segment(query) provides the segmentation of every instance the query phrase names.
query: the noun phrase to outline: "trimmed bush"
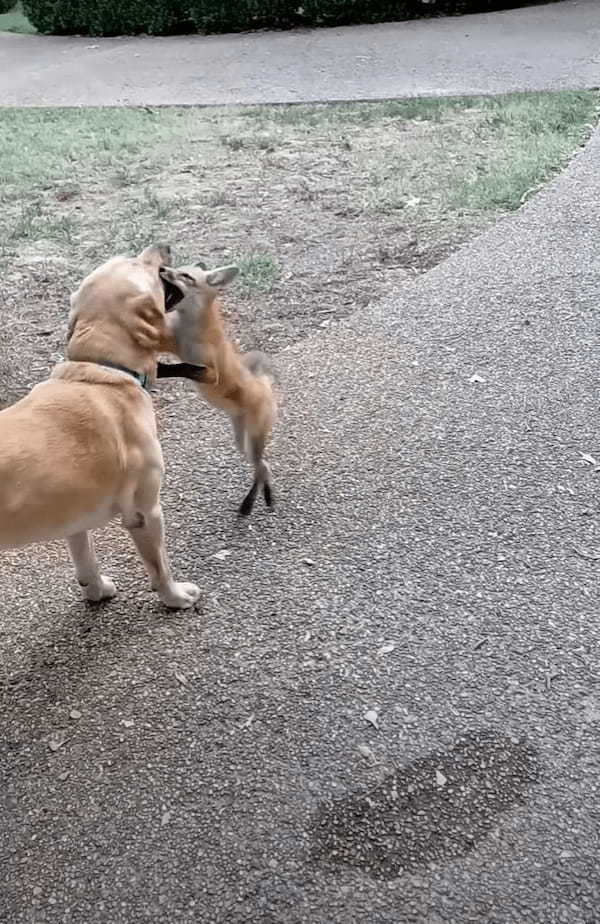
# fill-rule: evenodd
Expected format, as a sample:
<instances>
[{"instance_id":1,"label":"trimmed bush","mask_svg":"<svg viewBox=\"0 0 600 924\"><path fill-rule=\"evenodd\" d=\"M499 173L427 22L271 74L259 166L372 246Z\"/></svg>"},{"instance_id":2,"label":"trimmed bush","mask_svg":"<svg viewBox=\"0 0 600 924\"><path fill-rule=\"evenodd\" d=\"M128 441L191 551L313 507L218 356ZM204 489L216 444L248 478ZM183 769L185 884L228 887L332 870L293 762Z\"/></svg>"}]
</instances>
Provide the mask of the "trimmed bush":
<instances>
[{"instance_id":1,"label":"trimmed bush","mask_svg":"<svg viewBox=\"0 0 600 924\"><path fill-rule=\"evenodd\" d=\"M198 30L204 32L232 32L266 28L289 28L299 24L301 20L297 11L301 1L289 0L230 0L189 0L188 4L191 18Z\"/></svg>"},{"instance_id":2,"label":"trimmed bush","mask_svg":"<svg viewBox=\"0 0 600 924\"><path fill-rule=\"evenodd\" d=\"M200 32L231 32L267 28L289 28L301 22L297 11L301 0L240 0L189 0L190 17Z\"/></svg>"},{"instance_id":3,"label":"trimmed bush","mask_svg":"<svg viewBox=\"0 0 600 924\"><path fill-rule=\"evenodd\" d=\"M260 28L288 28L294 26L342 25L407 20L431 16L486 12L524 5L534 5L548 0L467 0L236 0L187 0L191 17L199 31L208 32L243 31Z\"/></svg>"},{"instance_id":4,"label":"trimmed bush","mask_svg":"<svg viewBox=\"0 0 600 924\"><path fill-rule=\"evenodd\" d=\"M31 23L42 33L65 34L110 35L145 33L152 34L167 34L176 30L180 23L188 18L186 0L23 0L24 11Z\"/></svg>"},{"instance_id":5,"label":"trimmed bush","mask_svg":"<svg viewBox=\"0 0 600 924\"><path fill-rule=\"evenodd\" d=\"M0 0L0 14L6 13L12 10L15 5L15 0Z\"/></svg>"},{"instance_id":6,"label":"trimmed bush","mask_svg":"<svg viewBox=\"0 0 600 924\"><path fill-rule=\"evenodd\" d=\"M197 30L203 32L231 32L268 28L275 29L301 26L340 25L404 20L441 15L483 12L543 2L548 0L435 0L23 0L24 11L32 24L42 33L68 34L111 35L140 33L159 34ZM0 0L0 12L4 3L12 8L13 0Z\"/></svg>"}]
</instances>

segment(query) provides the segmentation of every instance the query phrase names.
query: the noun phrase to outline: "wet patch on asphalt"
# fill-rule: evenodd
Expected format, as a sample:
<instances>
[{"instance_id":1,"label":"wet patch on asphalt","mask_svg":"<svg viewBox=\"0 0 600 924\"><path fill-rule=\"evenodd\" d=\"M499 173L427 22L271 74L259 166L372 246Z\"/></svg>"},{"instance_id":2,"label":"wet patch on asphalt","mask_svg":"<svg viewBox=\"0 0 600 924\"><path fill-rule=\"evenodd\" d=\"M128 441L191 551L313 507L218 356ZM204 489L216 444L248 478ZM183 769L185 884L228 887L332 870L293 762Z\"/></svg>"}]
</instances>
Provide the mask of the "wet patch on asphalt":
<instances>
[{"instance_id":1,"label":"wet patch on asphalt","mask_svg":"<svg viewBox=\"0 0 600 924\"><path fill-rule=\"evenodd\" d=\"M488 731L482 731L460 738L451 750L421 758L387 776L377 787L369 791L322 803L312 822L313 860L322 863L357 867L378 879L394 879L405 871L411 872L432 862L448 861L466 855L496 826L502 813L525 801L528 790L540 776L536 751L527 743Z\"/></svg>"}]
</instances>

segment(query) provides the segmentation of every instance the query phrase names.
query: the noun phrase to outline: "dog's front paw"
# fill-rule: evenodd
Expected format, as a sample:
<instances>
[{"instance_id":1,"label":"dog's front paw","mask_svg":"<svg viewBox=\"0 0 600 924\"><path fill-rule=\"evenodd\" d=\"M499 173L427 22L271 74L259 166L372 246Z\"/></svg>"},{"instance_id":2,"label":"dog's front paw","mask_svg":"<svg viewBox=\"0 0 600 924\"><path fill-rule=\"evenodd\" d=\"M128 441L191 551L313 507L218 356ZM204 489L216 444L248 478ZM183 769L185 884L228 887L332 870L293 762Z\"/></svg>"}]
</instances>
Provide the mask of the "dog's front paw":
<instances>
[{"instance_id":1,"label":"dog's front paw","mask_svg":"<svg viewBox=\"0 0 600 924\"><path fill-rule=\"evenodd\" d=\"M116 593L116 587L112 580L101 575L99 575L97 579L83 586L84 597L91 602L99 602L113 597Z\"/></svg>"},{"instance_id":2,"label":"dog's front paw","mask_svg":"<svg viewBox=\"0 0 600 924\"><path fill-rule=\"evenodd\" d=\"M163 591L159 591L162 601L167 607L175 609L192 607L198 599L200 594L200 588L196 585L191 583L183 582L181 583L173 583Z\"/></svg>"}]
</instances>

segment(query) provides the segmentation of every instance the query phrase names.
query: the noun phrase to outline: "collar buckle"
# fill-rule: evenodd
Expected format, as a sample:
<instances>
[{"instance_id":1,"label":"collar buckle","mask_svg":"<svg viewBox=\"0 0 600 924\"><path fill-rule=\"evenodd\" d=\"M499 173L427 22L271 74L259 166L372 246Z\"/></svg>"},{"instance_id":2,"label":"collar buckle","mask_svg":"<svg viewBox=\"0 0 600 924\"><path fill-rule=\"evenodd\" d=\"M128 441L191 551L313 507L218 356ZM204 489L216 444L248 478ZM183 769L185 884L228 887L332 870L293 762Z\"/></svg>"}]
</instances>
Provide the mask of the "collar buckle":
<instances>
[{"instance_id":1,"label":"collar buckle","mask_svg":"<svg viewBox=\"0 0 600 924\"><path fill-rule=\"evenodd\" d=\"M144 390L148 391L149 377L147 373L140 373L123 365L109 361L95 361L98 365L124 372L133 377Z\"/></svg>"}]
</instances>

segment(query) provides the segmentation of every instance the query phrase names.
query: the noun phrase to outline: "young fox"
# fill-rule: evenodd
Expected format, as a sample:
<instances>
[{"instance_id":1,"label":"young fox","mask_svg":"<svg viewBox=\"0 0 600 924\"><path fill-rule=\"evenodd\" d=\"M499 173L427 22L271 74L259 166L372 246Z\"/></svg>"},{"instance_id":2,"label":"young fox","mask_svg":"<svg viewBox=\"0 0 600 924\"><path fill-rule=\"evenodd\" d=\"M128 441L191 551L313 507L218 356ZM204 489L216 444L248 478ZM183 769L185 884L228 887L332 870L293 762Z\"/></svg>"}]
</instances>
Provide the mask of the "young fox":
<instances>
[{"instance_id":1,"label":"young fox","mask_svg":"<svg viewBox=\"0 0 600 924\"><path fill-rule=\"evenodd\" d=\"M226 334L218 300L218 293L238 275L238 267L228 266L209 271L201 264L179 268L175 272L185 291L184 297L166 317L173 341L168 348L184 362L173 366L159 364L157 377L184 376L196 380L199 390L210 404L224 411L230 416L238 449L254 466L254 482L239 507L239 515L246 516L252 511L258 490L262 488L266 506L273 506L270 467L263 456L276 418L276 402L273 386L273 375L266 358L259 352L240 354ZM197 372L185 373L200 368Z\"/></svg>"}]
</instances>

